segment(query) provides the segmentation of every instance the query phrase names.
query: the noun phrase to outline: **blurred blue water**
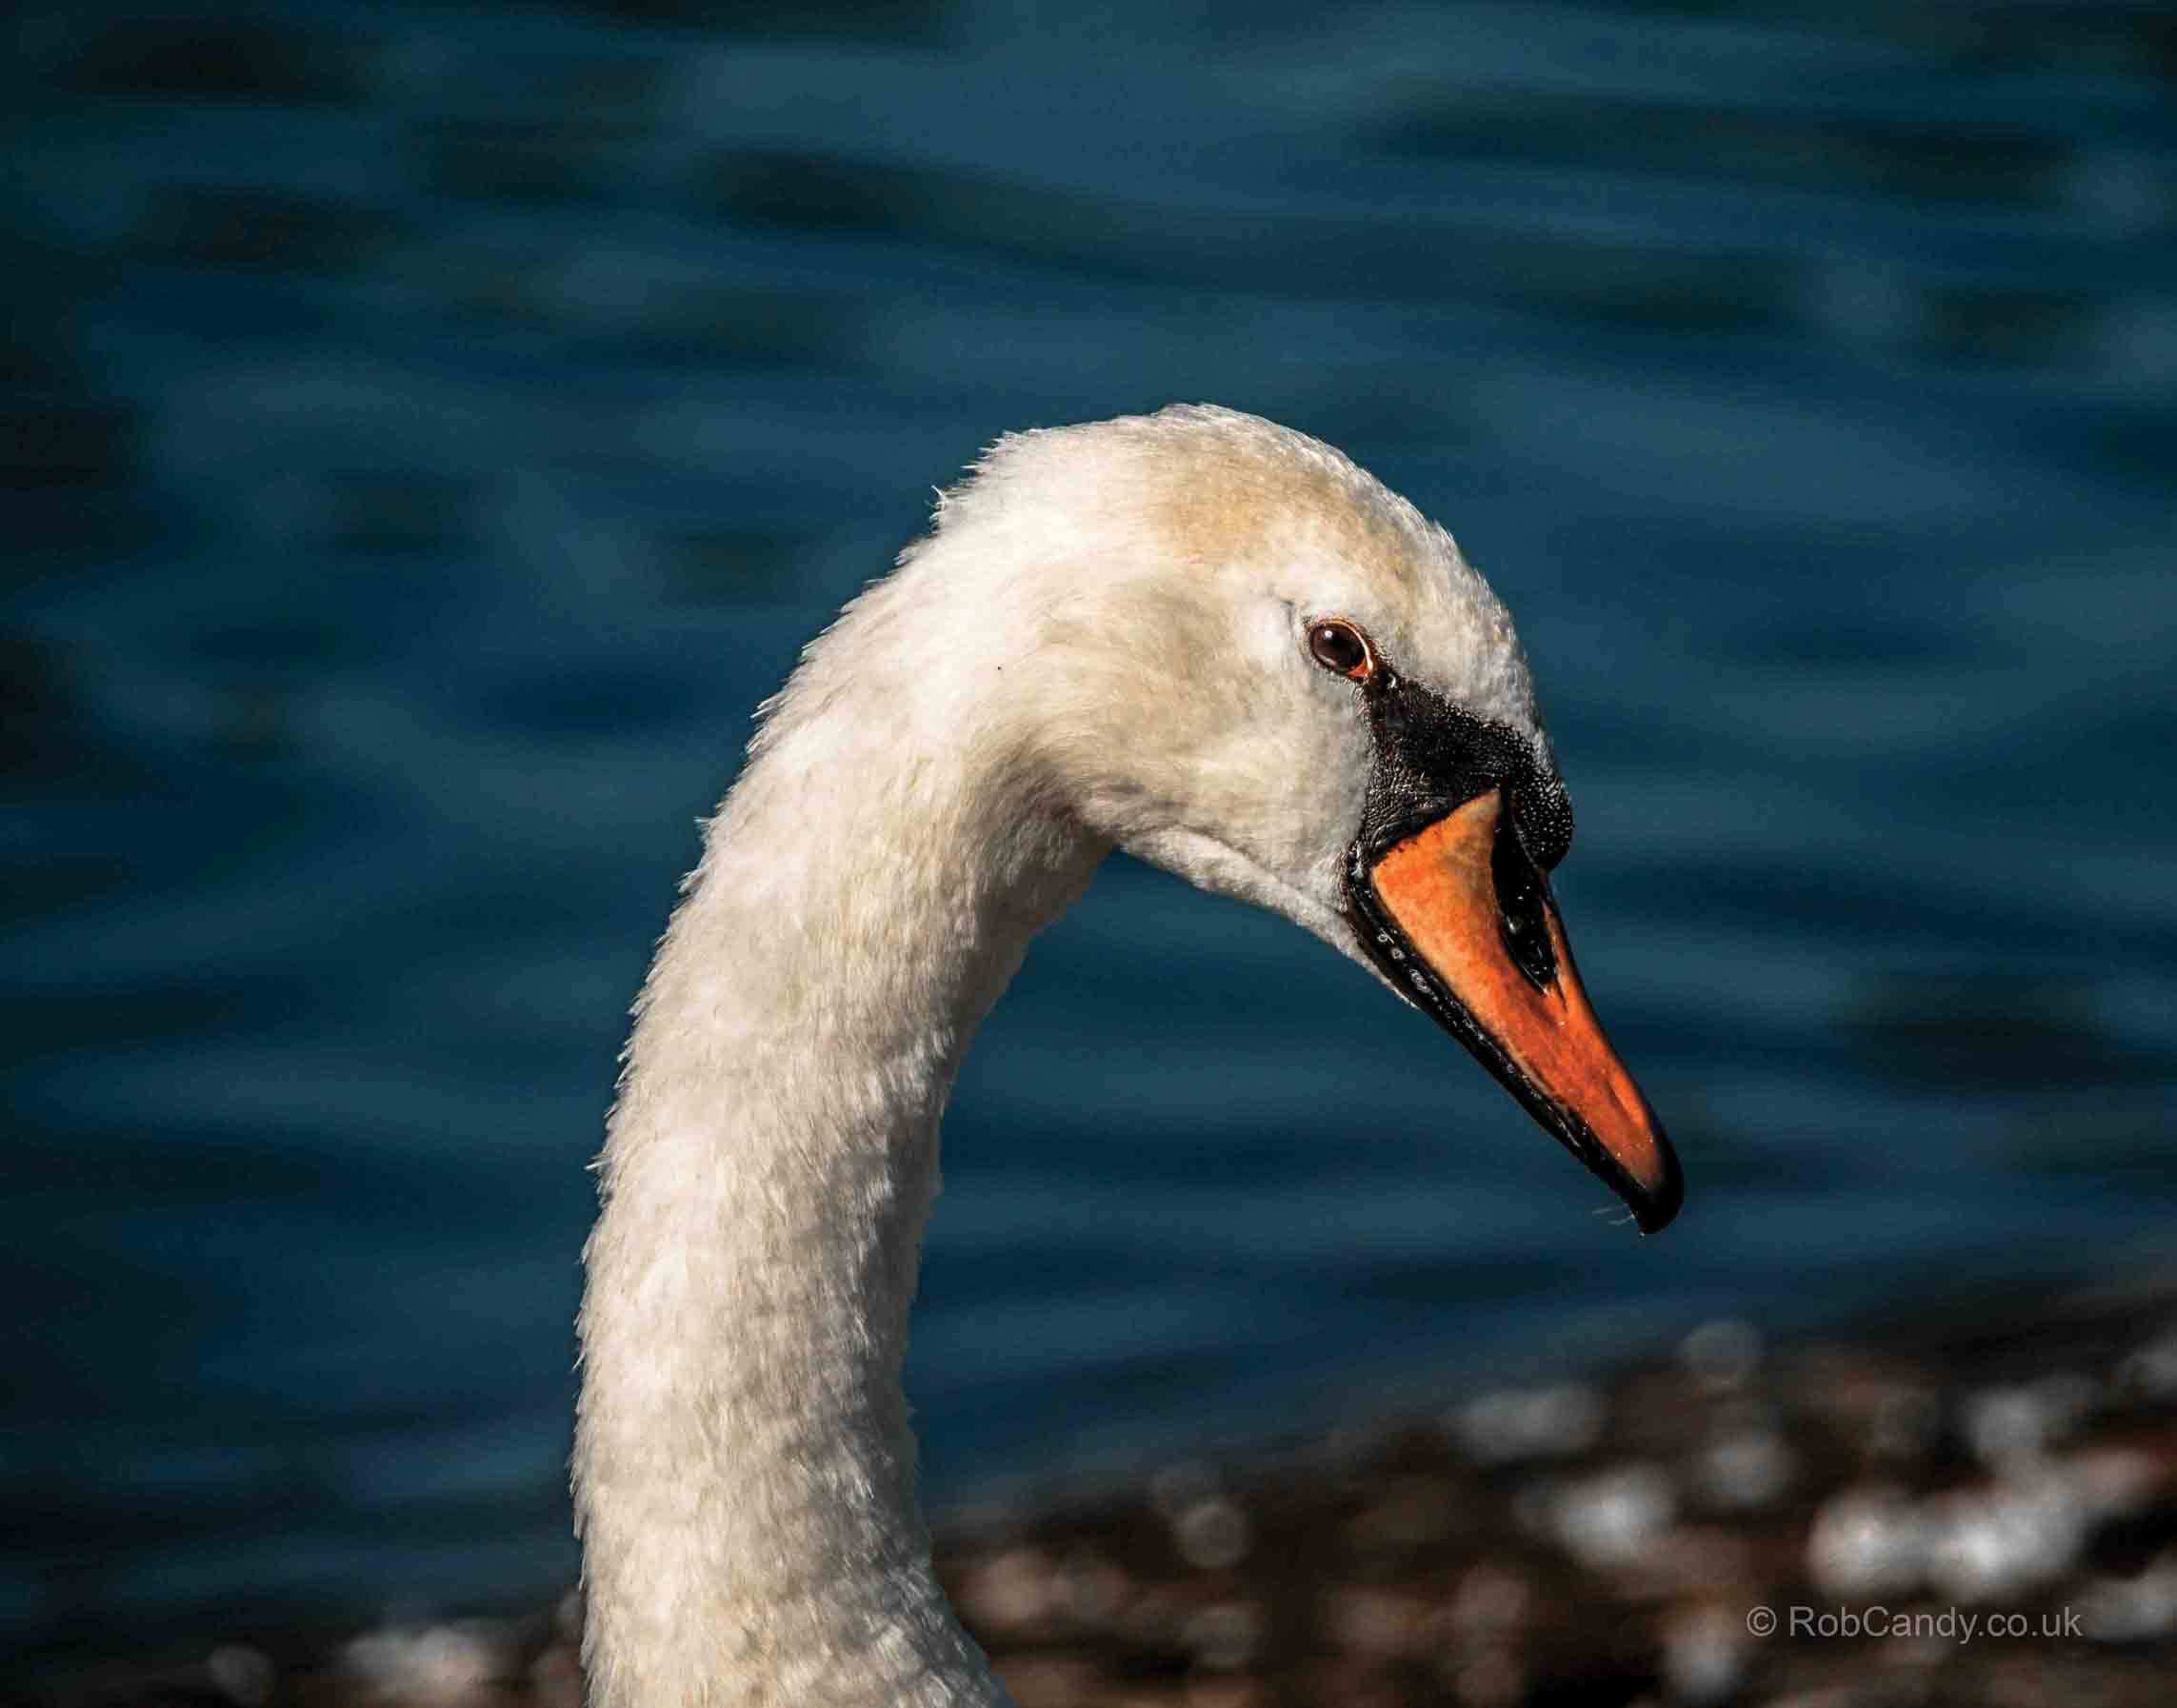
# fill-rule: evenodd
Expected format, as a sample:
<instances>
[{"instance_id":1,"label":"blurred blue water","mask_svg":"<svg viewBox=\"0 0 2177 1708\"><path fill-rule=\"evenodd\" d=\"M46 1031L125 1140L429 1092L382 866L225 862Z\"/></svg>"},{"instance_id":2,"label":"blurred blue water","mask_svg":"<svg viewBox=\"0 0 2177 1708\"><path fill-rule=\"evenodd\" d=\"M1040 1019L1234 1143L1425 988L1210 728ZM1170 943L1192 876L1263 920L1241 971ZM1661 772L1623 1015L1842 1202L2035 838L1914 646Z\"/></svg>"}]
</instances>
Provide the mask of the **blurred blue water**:
<instances>
[{"instance_id":1,"label":"blurred blue water","mask_svg":"<svg viewBox=\"0 0 2177 1708\"><path fill-rule=\"evenodd\" d=\"M1120 862L1039 948L967 1068L950 1118L911 1373L938 1503L1007 1477L1073 1473L1218 1436L1261 1437L1523 1364L1613 1355L1726 1309L1784 1326L2170 1256L2177 1021L2168 675L2177 652L2177 31L2158 8L1222 7L784 9L721 30L669 4L580 10L314 6L139 22L91 7L33 20L10 96L10 581L0 635L10 1237L0 1341L0 1643L117 1646L166 1626L531 1594L571 1571L563 1490L578 1250L625 1005L748 724L808 634L922 525L929 491L1000 431L1209 397L1333 439L1452 526L1521 619L1582 824L1561 887L1604 1016L1682 1142L1691 1206L1659 1242L1592 1216L1606 1196L1423 1021L1288 928Z\"/></svg>"}]
</instances>

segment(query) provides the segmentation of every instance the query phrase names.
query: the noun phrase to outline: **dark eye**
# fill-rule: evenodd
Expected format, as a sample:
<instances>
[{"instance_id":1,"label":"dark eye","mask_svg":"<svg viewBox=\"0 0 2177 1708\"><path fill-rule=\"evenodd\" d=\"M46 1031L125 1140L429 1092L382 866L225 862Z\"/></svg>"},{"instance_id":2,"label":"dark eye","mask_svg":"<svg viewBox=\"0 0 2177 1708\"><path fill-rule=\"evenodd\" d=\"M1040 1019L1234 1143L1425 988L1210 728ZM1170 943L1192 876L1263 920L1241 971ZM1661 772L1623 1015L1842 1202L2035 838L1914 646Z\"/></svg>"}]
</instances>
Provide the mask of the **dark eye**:
<instances>
[{"instance_id":1,"label":"dark eye","mask_svg":"<svg viewBox=\"0 0 2177 1708\"><path fill-rule=\"evenodd\" d=\"M1354 626L1343 620L1326 620L1313 624L1308 631L1308 645L1313 660L1326 668L1357 681L1364 681L1375 672L1375 659L1365 637Z\"/></svg>"}]
</instances>

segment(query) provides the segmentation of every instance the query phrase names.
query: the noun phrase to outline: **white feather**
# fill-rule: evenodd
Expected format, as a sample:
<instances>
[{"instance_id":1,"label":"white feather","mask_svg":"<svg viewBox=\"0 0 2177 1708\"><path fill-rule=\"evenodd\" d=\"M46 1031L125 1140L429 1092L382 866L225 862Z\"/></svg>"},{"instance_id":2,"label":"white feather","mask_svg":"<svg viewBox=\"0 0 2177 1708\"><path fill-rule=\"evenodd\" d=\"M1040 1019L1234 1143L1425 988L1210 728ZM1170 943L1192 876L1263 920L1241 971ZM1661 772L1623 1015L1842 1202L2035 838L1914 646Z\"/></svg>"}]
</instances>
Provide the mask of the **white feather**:
<instances>
[{"instance_id":1,"label":"white feather","mask_svg":"<svg viewBox=\"0 0 2177 1708\"><path fill-rule=\"evenodd\" d=\"M1340 914L1340 859L1357 824L1369 760L1366 726L1352 688L1311 665L1302 645L1309 619L1336 613L1363 625L1401 671L1542 744L1527 671L1504 609L1443 531L1328 447L1244 413L1193 407L1008 438L937 505L934 529L845 610L766 709L744 773L718 811L644 989L601 1164L603 1211L587 1251L583 1383L573 1468L589 1603L586 1657L595 1708L924 1708L1006 1699L934 1584L899 1375L924 1217L937 1185L937 1123L963 1049L1028 949L1117 844L1217 892L1246 897L1357 954Z\"/></svg>"}]
</instances>

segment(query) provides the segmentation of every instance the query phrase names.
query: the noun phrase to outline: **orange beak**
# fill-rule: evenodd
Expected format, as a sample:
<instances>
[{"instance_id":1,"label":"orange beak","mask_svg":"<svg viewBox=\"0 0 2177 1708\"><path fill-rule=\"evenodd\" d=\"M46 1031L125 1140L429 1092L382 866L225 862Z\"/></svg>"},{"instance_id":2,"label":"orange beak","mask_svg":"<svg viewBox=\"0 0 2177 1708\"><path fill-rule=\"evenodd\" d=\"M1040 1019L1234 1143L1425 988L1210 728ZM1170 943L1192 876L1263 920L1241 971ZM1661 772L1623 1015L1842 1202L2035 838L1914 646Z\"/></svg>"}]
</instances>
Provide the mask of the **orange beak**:
<instances>
[{"instance_id":1,"label":"orange beak","mask_svg":"<svg viewBox=\"0 0 2177 1708\"><path fill-rule=\"evenodd\" d=\"M1656 1232L1674 1217L1684 1195L1679 1164L1653 1112L1606 1038L1583 990L1548 881L1527 861L1504 818L1504 794L1492 788L1388 848L1352 886L1368 944L1380 968L1469 1049L1536 1118L1626 1201L1644 1232Z\"/></svg>"}]
</instances>

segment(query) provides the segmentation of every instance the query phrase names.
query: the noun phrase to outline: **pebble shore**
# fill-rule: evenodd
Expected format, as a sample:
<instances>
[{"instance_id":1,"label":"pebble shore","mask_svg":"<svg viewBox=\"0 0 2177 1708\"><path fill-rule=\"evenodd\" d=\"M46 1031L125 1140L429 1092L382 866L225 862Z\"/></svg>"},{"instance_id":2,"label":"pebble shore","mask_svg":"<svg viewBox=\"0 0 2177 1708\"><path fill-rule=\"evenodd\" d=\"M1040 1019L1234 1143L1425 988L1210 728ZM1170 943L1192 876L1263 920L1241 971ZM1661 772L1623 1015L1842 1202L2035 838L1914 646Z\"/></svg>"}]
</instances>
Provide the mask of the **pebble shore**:
<instances>
[{"instance_id":1,"label":"pebble shore","mask_svg":"<svg viewBox=\"0 0 2177 1708\"><path fill-rule=\"evenodd\" d=\"M940 1535L939 1575L1023 1708L1375 1708L1636 1704L1779 1708L2163 1708L2177 1690L2177 1297L2159 1288L2083 1296L2012 1323L1770 1348L1749 1323L1711 1321L1666 1354L1599 1379L1485 1392L1453 1408L1238 1462L1171 1461L1135 1486L1038 1511L987 1518ZM320 1655L284 1660L242 1638L175 1667L86 1672L36 1698L70 1708L579 1708L579 1604L573 1596L532 1617L369 1630Z\"/></svg>"}]
</instances>

